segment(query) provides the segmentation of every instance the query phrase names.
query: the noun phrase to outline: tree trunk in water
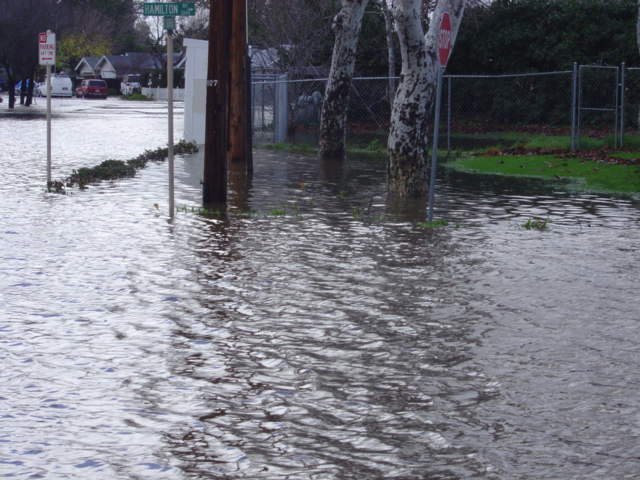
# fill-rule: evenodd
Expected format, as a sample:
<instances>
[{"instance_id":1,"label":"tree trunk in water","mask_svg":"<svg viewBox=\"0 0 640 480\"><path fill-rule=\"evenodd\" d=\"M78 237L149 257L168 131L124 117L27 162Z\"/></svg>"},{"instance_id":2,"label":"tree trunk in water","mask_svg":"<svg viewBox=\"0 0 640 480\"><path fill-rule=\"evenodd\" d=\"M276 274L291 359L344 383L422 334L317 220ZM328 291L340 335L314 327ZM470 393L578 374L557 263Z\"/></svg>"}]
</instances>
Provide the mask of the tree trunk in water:
<instances>
[{"instance_id":1,"label":"tree trunk in water","mask_svg":"<svg viewBox=\"0 0 640 480\"><path fill-rule=\"evenodd\" d=\"M369 0L342 0L342 6L340 11L334 19L333 27L335 38L331 67L321 112L319 145L321 158L343 158L345 153L346 127L346 119L350 88L354 70L357 44L364 12Z\"/></svg>"},{"instance_id":2,"label":"tree trunk in water","mask_svg":"<svg viewBox=\"0 0 640 480\"><path fill-rule=\"evenodd\" d=\"M400 45L402 61L402 70L392 109L390 131L388 141L389 156L388 169L389 191L402 197L423 196L426 192L426 165L424 155L426 144L427 105L433 97L435 70L434 66L428 62L424 32L421 21L421 2L417 0L398 0L394 3L393 12Z\"/></svg>"},{"instance_id":3,"label":"tree trunk in water","mask_svg":"<svg viewBox=\"0 0 640 480\"><path fill-rule=\"evenodd\" d=\"M23 77L21 81L20 96L20 105L24 105L25 103L25 99L27 95L27 79Z\"/></svg>"},{"instance_id":4,"label":"tree trunk in water","mask_svg":"<svg viewBox=\"0 0 640 480\"><path fill-rule=\"evenodd\" d=\"M35 72L31 74L28 85L26 97L25 106L31 106L33 102L33 96L35 83L33 79L35 78Z\"/></svg>"},{"instance_id":5,"label":"tree trunk in water","mask_svg":"<svg viewBox=\"0 0 640 480\"><path fill-rule=\"evenodd\" d=\"M388 141L389 158L388 169L389 192L402 197L420 197L426 195L426 173L425 150L427 143L427 131L428 115L432 109L435 94L438 64L437 53L437 34L442 16L445 11L450 14L452 25L451 45L454 45L461 20L464 12L465 0L440 0L432 14L428 32L424 34L421 22L421 0L396 0L393 9L402 57L402 72L392 110L391 125Z\"/></svg>"},{"instance_id":6,"label":"tree trunk in water","mask_svg":"<svg viewBox=\"0 0 640 480\"><path fill-rule=\"evenodd\" d=\"M16 99L15 94L15 85L16 81L13 75L14 74L8 73L8 89L9 97L8 108L10 109L14 109L15 107L15 103ZM5 66L7 73L11 71Z\"/></svg>"}]
</instances>

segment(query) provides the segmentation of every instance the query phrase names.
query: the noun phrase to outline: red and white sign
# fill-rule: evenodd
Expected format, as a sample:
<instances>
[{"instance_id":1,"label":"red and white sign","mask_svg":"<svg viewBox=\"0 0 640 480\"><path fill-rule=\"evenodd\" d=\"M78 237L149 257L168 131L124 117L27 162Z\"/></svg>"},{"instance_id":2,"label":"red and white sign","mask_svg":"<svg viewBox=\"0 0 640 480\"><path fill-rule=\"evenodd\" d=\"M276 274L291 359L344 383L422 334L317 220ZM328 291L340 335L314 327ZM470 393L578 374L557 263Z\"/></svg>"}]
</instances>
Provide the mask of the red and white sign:
<instances>
[{"instance_id":1,"label":"red and white sign","mask_svg":"<svg viewBox=\"0 0 640 480\"><path fill-rule=\"evenodd\" d=\"M53 66L56 62L56 34L50 31L39 33L39 64L45 66L49 65Z\"/></svg>"},{"instance_id":2,"label":"red and white sign","mask_svg":"<svg viewBox=\"0 0 640 480\"><path fill-rule=\"evenodd\" d=\"M450 56L452 44L451 46L452 33L451 20L449 15L446 11L442 17L440 24L437 42L438 46L438 57L440 64L443 68L447 65Z\"/></svg>"}]
</instances>

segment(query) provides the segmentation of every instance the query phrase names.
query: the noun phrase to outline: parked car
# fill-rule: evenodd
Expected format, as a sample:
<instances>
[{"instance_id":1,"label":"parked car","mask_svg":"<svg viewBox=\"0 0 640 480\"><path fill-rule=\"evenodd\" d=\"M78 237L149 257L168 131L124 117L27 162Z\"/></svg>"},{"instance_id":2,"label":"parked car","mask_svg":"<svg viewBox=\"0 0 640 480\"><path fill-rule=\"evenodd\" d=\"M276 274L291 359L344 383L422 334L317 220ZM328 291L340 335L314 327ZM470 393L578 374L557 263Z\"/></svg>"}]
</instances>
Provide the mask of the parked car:
<instances>
[{"instance_id":1,"label":"parked car","mask_svg":"<svg viewBox=\"0 0 640 480\"><path fill-rule=\"evenodd\" d=\"M51 95L55 97L72 97L73 95L72 81L67 75L55 75L51 77L51 86L52 88ZM34 94L38 96L46 96L46 82L35 83L34 90Z\"/></svg>"},{"instance_id":2,"label":"parked car","mask_svg":"<svg viewBox=\"0 0 640 480\"><path fill-rule=\"evenodd\" d=\"M124 76L120 86L120 90L121 94L127 96L131 95L135 93L141 93L141 76L138 74L129 74Z\"/></svg>"},{"instance_id":3,"label":"parked car","mask_svg":"<svg viewBox=\"0 0 640 480\"><path fill-rule=\"evenodd\" d=\"M75 92L77 97L80 98L94 97L97 98L107 98L108 93L108 89L106 81L101 79L89 79L85 80L82 80L81 84L76 88Z\"/></svg>"}]
</instances>

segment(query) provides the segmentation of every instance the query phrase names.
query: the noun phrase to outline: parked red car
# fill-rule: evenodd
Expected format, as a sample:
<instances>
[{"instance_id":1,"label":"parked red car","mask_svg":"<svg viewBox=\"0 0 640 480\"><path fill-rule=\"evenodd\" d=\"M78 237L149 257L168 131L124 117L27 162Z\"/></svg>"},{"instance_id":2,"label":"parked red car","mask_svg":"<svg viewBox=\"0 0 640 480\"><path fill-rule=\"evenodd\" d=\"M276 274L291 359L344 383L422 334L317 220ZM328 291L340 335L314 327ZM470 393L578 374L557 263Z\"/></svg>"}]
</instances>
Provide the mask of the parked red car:
<instances>
[{"instance_id":1,"label":"parked red car","mask_svg":"<svg viewBox=\"0 0 640 480\"><path fill-rule=\"evenodd\" d=\"M108 90L107 84L104 80L98 79L89 79L87 80L82 80L81 84L76 88L75 93L78 98L94 97L97 98L107 98Z\"/></svg>"}]
</instances>

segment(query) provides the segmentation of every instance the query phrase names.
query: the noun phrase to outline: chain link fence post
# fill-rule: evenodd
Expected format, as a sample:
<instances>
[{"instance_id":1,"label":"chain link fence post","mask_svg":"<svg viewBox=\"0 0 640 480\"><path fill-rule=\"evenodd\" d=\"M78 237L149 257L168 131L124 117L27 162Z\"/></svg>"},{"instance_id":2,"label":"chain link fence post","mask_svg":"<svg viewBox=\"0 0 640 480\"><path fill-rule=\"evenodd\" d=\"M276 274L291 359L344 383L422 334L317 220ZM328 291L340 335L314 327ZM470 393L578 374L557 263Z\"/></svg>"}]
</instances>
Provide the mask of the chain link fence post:
<instances>
[{"instance_id":1,"label":"chain link fence post","mask_svg":"<svg viewBox=\"0 0 640 480\"><path fill-rule=\"evenodd\" d=\"M578 66L577 62L573 62L572 79L572 86L571 119L571 151L576 153L577 143L577 103L578 81Z\"/></svg>"},{"instance_id":2,"label":"chain link fence post","mask_svg":"<svg viewBox=\"0 0 640 480\"><path fill-rule=\"evenodd\" d=\"M615 68L615 95L614 118L614 148L618 148L619 144L620 114L619 116L620 108L620 68L619 66Z\"/></svg>"},{"instance_id":3,"label":"chain link fence post","mask_svg":"<svg viewBox=\"0 0 640 480\"><path fill-rule=\"evenodd\" d=\"M582 87L583 69L583 65L578 65L578 75L577 86L578 90L577 113L577 118L576 141L576 148L580 148L580 142L582 123L582 114L583 94Z\"/></svg>"},{"instance_id":4,"label":"chain link fence post","mask_svg":"<svg viewBox=\"0 0 640 480\"><path fill-rule=\"evenodd\" d=\"M448 75L448 85L447 89L448 93L447 103L448 101L447 110L447 151L449 155L451 148L451 138L452 116L452 78Z\"/></svg>"},{"instance_id":5,"label":"chain link fence post","mask_svg":"<svg viewBox=\"0 0 640 480\"><path fill-rule=\"evenodd\" d=\"M619 145L621 148L624 144L625 115L624 113L625 109L625 85L626 67L625 62L622 62L620 70L621 74L620 85L620 132Z\"/></svg>"}]
</instances>

